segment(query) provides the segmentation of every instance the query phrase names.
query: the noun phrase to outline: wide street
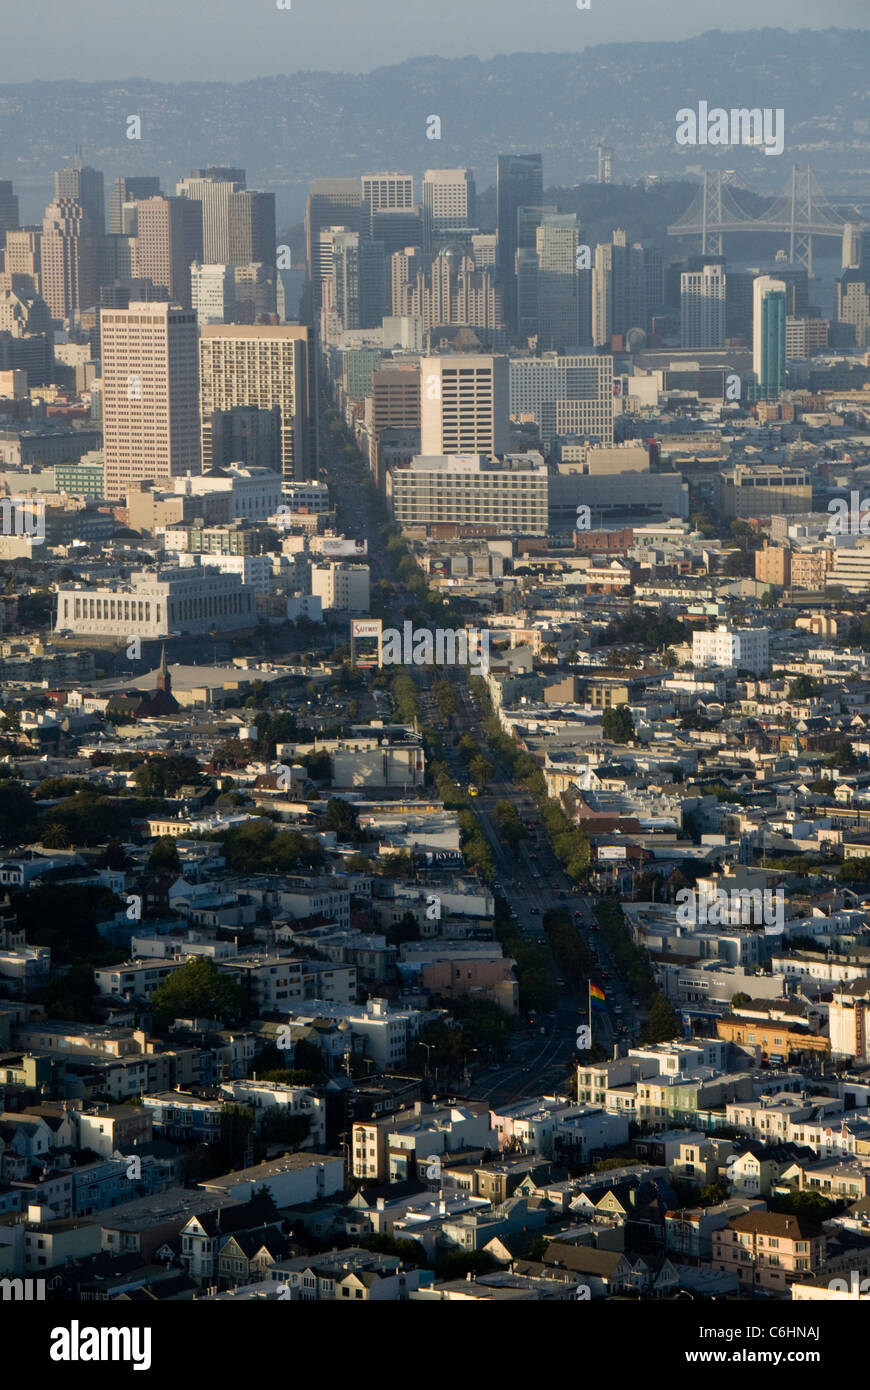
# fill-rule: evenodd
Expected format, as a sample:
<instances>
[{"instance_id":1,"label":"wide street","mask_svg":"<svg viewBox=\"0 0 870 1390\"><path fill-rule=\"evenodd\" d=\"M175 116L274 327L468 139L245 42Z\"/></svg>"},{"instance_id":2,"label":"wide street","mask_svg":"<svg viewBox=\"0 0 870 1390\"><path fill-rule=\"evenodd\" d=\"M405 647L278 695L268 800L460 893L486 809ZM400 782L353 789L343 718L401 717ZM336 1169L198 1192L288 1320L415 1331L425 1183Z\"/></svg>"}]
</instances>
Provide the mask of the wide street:
<instances>
[{"instance_id":1,"label":"wide street","mask_svg":"<svg viewBox=\"0 0 870 1390\"><path fill-rule=\"evenodd\" d=\"M494 768L492 780L469 803L489 844L495 868L493 891L507 901L519 929L549 952L542 919L546 909L563 907L571 913L596 961L592 978L606 991L606 1008L593 1016L593 1039L611 1056L617 1043L619 1023L625 1025L624 1042L636 1033L638 1023L630 997L618 978L594 913L595 898L572 883L551 850L536 806L529 794L512 779L509 770L486 745L482 714L468 685L468 670L452 667L442 673L451 680L458 701L451 734L447 731L430 688L420 688L419 699L426 721L441 728L446 759L452 778L462 787L469 786L467 768L450 738L469 733L481 744ZM569 1063L584 1056L576 1050L576 1026L588 1022L586 990L575 996L561 978L558 959L553 963L561 994L551 1016L523 1017L524 1030L512 1039L508 1058L496 1069L473 1069L470 1084L463 1089L466 1097L501 1104L565 1088ZM367 490L360 486L357 467L342 456L332 436L321 427L321 468L325 468L337 496L339 529L349 536L367 539L373 591L380 579L394 579L379 537L380 522L373 513ZM510 801L529 830L515 854L501 839L493 813L497 801Z\"/></svg>"}]
</instances>

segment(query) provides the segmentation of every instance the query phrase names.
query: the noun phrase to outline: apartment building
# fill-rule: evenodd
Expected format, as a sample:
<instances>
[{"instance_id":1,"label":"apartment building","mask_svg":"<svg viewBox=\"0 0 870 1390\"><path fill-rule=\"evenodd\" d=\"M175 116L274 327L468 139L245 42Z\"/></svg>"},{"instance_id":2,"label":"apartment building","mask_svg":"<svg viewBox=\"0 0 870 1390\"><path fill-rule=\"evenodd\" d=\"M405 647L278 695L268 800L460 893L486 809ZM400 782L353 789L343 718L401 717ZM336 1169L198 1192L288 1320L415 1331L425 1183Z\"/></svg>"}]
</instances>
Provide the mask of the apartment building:
<instances>
[{"instance_id":1,"label":"apartment building","mask_svg":"<svg viewBox=\"0 0 870 1390\"><path fill-rule=\"evenodd\" d=\"M612 445L614 405L613 384L613 358L605 354L561 355L555 352L548 352L539 357L514 357L510 359L509 409L511 418L518 421L527 418L534 419L540 429L543 446L549 447L555 437L569 435L595 440L604 445Z\"/></svg>"},{"instance_id":2,"label":"apartment building","mask_svg":"<svg viewBox=\"0 0 870 1390\"><path fill-rule=\"evenodd\" d=\"M724 624L718 626L714 632L694 632L692 642L692 661L696 668L714 667L723 669L734 668L744 668L760 675L770 671L769 642L769 631L765 628L731 628Z\"/></svg>"},{"instance_id":3,"label":"apartment building","mask_svg":"<svg viewBox=\"0 0 870 1390\"><path fill-rule=\"evenodd\" d=\"M203 326L200 342L200 402L203 469L223 460L215 457L215 413L222 414L239 407L258 412L278 411L278 456L276 469L286 480L304 480L313 476L315 443L311 433L311 374L309 328L294 324L250 326L217 324Z\"/></svg>"},{"instance_id":4,"label":"apartment building","mask_svg":"<svg viewBox=\"0 0 870 1390\"><path fill-rule=\"evenodd\" d=\"M350 613L368 613L370 606L370 570L368 565L355 564L343 561L337 561L330 563L312 564L311 569L311 595L320 599L323 611L334 611Z\"/></svg>"},{"instance_id":5,"label":"apartment building","mask_svg":"<svg viewBox=\"0 0 870 1390\"><path fill-rule=\"evenodd\" d=\"M827 1246L827 1237L820 1227L803 1217L770 1212L752 1211L734 1219L721 1229L712 1231L712 1263L714 1269L737 1274L743 1291L758 1289L782 1294L786 1293L792 1276L815 1273L822 1266Z\"/></svg>"},{"instance_id":6,"label":"apartment building","mask_svg":"<svg viewBox=\"0 0 870 1390\"><path fill-rule=\"evenodd\" d=\"M408 467L391 469L387 476L387 495L395 520L401 525L450 523L457 526L489 526L501 534L546 535L548 530L548 477L545 463L541 454L531 453L523 455L506 455L499 460L479 454L468 457L418 456Z\"/></svg>"}]
</instances>

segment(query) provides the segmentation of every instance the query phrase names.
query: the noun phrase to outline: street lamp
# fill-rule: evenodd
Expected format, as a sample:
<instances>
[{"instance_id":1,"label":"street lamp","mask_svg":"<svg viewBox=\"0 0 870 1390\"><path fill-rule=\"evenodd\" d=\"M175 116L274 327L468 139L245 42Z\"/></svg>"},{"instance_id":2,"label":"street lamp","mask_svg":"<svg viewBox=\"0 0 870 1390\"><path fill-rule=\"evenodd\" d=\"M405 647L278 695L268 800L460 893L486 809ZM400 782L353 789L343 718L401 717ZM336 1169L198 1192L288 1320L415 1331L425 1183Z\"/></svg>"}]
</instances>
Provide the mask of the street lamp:
<instances>
[{"instance_id":1,"label":"street lamp","mask_svg":"<svg viewBox=\"0 0 870 1390\"><path fill-rule=\"evenodd\" d=\"M426 1069L424 1075L424 1079L428 1078L430 1066L430 1057L429 1055L434 1045L428 1044L424 1042L420 1041L419 1045L427 1050L427 1060Z\"/></svg>"}]
</instances>

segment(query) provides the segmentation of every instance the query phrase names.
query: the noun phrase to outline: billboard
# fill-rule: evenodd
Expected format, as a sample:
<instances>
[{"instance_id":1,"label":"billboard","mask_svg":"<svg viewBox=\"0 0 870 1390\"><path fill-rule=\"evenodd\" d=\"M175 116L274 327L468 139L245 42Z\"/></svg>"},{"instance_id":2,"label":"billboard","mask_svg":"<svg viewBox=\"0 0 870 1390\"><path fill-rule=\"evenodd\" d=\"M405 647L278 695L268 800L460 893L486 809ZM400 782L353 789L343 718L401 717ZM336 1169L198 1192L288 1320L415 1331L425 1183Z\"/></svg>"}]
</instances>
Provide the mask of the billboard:
<instances>
[{"instance_id":1,"label":"billboard","mask_svg":"<svg viewBox=\"0 0 870 1390\"><path fill-rule=\"evenodd\" d=\"M352 619L350 624L351 630L351 664L359 668L367 668L380 667L381 661L382 621L377 619Z\"/></svg>"},{"instance_id":2,"label":"billboard","mask_svg":"<svg viewBox=\"0 0 870 1390\"><path fill-rule=\"evenodd\" d=\"M625 846L603 846L598 849L597 857L599 861L625 861L627 857L627 852Z\"/></svg>"},{"instance_id":3,"label":"billboard","mask_svg":"<svg viewBox=\"0 0 870 1390\"><path fill-rule=\"evenodd\" d=\"M363 539L357 539L341 537L322 537L319 541L319 549L321 554L326 557L352 557L359 558L367 556L367 541Z\"/></svg>"}]
</instances>

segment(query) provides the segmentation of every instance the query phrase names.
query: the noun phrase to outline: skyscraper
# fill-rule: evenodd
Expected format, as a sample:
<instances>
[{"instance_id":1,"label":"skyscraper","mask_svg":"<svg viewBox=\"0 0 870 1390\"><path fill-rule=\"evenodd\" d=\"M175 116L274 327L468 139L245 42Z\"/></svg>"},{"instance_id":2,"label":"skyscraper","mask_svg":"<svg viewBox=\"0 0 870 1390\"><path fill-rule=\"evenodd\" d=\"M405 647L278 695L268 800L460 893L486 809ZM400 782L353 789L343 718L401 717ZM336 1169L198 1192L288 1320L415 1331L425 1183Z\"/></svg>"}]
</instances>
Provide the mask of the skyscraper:
<instances>
[{"instance_id":1,"label":"skyscraper","mask_svg":"<svg viewBox=\"0 0 870 1390\"><path fill-rule=\"evenodd\" d=\"M87 166L82 166L78 160L75 165L56 172L54 178L55 200L60 198L75 199L83 206L90 218L96 234L101 236L105 231L105 215L104 178L103 173Z\"/></svg>"},{"instance_id":2,"label":"skyscraper","mask_svg":"<svg viewBox=\"0 0 870 1390\"><path fill-rule=\"evenodd\" d=\"M362 216L363 222L361 229L366 235L376 239L373 220L377 212L395 212L411 210L414 206L413 187L413 176L408 174L389 172L362 175L361 182Z\"/></svg>"},{"instance_id":3,"label":"skyscraper","mask_svg":"<svg viewBox=\"0 0 870 1390\"><path fill-rule=\"evenodd\" d=\"M19 225L19 207L18 198L13 191L12 181L7 180L0 180L0 246L2 246L7 231L18 229Z\"/></svg>"},{"instance_id":4,"label":"skyscraper","mask_svg":"<svg viewBox=\"0 0 870 1390\"><path fill-rule=\"evenodd\" d=\"M221 324L232 320L235 304L235 284L233 268L225 265L203 265L195 261L190 268L192 305L199 327L211 324Z\"/></svg>"},{"instance_id":5,"label":"skyscraper","mask_svg":"<svg viewBox=\"0 0 870 1390\"><path fill-rule=\"evenodd\" d=\"M330 275L332 286L332 305L344 330L351 330L376 327L381 324L385 310L385 260L383 243L369 241L356 232L339 230L331 233L332 251L332 269Z\"/></svg>"},{"instance_id":6,"label":"skyscraper","mask_svg":"<svg viewBox=\"0 0 870 1390\"><path fill-rule=\"evenodd\" d=\"M787 305L787 287L784 281L767 276L758 276L753 283L753 366L759 399L777 399L785 384L785 348Z\"/></svg>"},{"instance_id":7,"label":"skyscraper","mask_svg":"<svg viewBox=\"0 0 870 1390\"><path fill-rule=\"evenodd\" d=\"M150 279L155 286L166 293L168 300L191 308L190 265L202 257L202 203L178 196L167 197L160 195L138 202L137 235L135 247L135 273L138 278Z\"/></svg>"},{"instance_id":8,"label":"skyscraper","mask_svg":"<svg viewBox=\"0 0 870 1390\"><path fill-rule=\"evenodd\" d=\"M497 159L497 219L498 241L497 269L504 293L504 311L506 321L515 329L517 324L517 301L515 271L515 263L518 240L517 214L520 207L539 207L543 200L543 167L541 154L526 155L499 155Z\"/></svg>"},{"instance_id":9,"label":"skyscraper","mask_svg":"<svg viewBox=\"0 0 870 1390\"><path fill-rule=\"evenodd\" d=\"M258 262L274 269L276 258L276 218L274 193L251 190L241 190L228 195L229 263L235 266Z\"/></svg>"},{"instance_id":10,"label":"skyscraper","mask_svg":"<svg viewBox=\"0 0 870 1390\"><path fill-rule=\"evenodd\" d=\"M42 294L54 318L63 319L96 305L98 296L99 237L86 210L75 198L59 197L47 208L44 216L41 242Z\"/></svg>"},{"instance_id":11,"label":"skyscraper","mask_svg":"<svg viewBox=\"0 0 870 1390\"><path fill-rule=\"evenodd\" d=\"M352 179L319 179L312 184L307 202L305 223L308 276L312 289L312 303L314 311L319 310L322 300L322 287L324 272L321 263L321 233L325 228L342 227L352 231L360 231L362 219L362 195L360 184ZM326 268L326 274L331 270L331 263Z\"/></svg>"},{"instance_id":12,"label":"skyscraper","mask_svg":"<svg viewBox=\"0 0 870 1390\"><path fill-rule=\"evenodd\" d=\"M509 372L507 356L453 354L440 356L422 357L420 365L421 387L421 455L504 454L509 447Z\"/></svg>"},{"instance_id":13,"label":"skyscraper","mask_svg":"<svg viewBox=\"0 0 870 1390\"><path fill-rule=\"evenodd\" d=\"M124 227L122 209L124 204L137 202L160 194L160 179L155 176L144 176L140 177L120 177L115 179L110 197L109 220L109 233L116 235L124 234L128 228Z\"/></svg>"},{"instance_id":14,"label":"skyscraper","mask_svg":"<svg viewBox=\"0 0 870 1390\"><path fill-rule=\"evenodd\" d=\"M29 227L6 231L5 270L10 273L29 276L34 282L34 288L39 292L41 269L41 246L42 234L39 228Z\"/></svg>"},{"instance_id":15,"label":"skyscraper","mask_svg":"<svg viewBox=\"0 0 870 1390\"><path fill-rule=\"evenodd\" d=\"M382 242L387 262L396 252L408 247L423 247L423 229L421 212L418 204L409 209L380 210L371 216L371 241Z\"/></svg>"},{"instance_id":16,"label":"skyscraper","mask_svg":"<svg viewBox=\"0 0 870 1390\"><path fill-rule=\"evenodd\" d=\"M389 265L391 300L391 313L395 316L405 316L412 312L411 303L418 276L424 273L424 258L421 249L413 244L393 252Z\"/></svg>"},{"instance_id":17,"label":"skyscraper","mask_svg":"<svg viewBox=\"0 0 870 1390\"><path fill-rule=\"evenodd\" d=\"M836 285L836 316L837 322L851 325L854 331L855 345L860 348L870 346L870 265L867 270L852 268L846 270L839 278Z\"/></svg>"},{"instance_id":18,"label":"skyscraper","mask_svg":"<svg viewBox=\"0 0 870 1390\"><path fill-rule=\"evenodd\" d=\"M230 221L229 206L231 195L245 190L246 178L244 170L230 167L211 167L200 170L193 170L189 176L177 182L176 193L202 204L202 261L209 264L231 264L230 247Z\"/></svg>"},{"instance_id":19,"label":"skyscraper","mask_svg":"<svg viewBox=\"0 0 870 1390\"><path fill-rule=\"evenodd\" d=\"M133 301L126 310L102 310L100 316L103 387L103 419L106 498L121 501L132 484L150 479L158 483L189 472L200 473L200 458L196 318L192 311L174 303Z\"/></svg>"},{"instance_id":20,"label":"skyscraper","mask_svg":"<svg viewBox=\"0 0 870 1390\"><path fill-rule=\"evenodd\" d=\"M709 264L700 269L681 273L681 346L685 349L703 349L718 348L724 346L725 332L726 277L723 265Z\"/></svg>"},{"instance_id":21,"label":"skyscraper","mask_svg":"<svg viewBox=\"0 0 870 1390\"><path fill-rule=\"evenodd\" d=\"M424 175L423 186L423 203L424 245L427 250L433 250L433 241L438 235L473 225L475 205L475 183L473 172L467 168L427 170Z\"/></svg>"},{"instance_id":22,"label":"skyscraper","mask_svg":"<svg viewBox=\"0 0 870 1390\"><path fill-rule=\"evenodd\" d=\"M313 367L310 357L310 336L308 327L291 324L274 325L215 325L202 328L200 347L201 422L203 468L213 464L213 414L241 407L280 411L280 470L285 478L303 481L315 474L311 420L313 386L308 379Z\"/></svg>"},{"instance_id":23,"label":"skyscraper","mask_svg":"<svg viewBox=\"0 0 870 1390\"><path fill-rule=\"evenodd\" d=\"M631 327L645 327L648 319L647 300L648 266L643 247L638 243L628 246L626 230L615 229L610 243L596 245L591 280L591 323L592 341L595 346L609 347L613 335L625 335Z\"/></svg>"},{"instance_id":24,"label":"skyscraper","mask_svg":"<svg viewBox=\"0 0 870 1390\"><path fill-rule=\"evenodd\" d=\"M603 354L565 355L546 351L539 357L515 357L510 360L510 415L514 418L533 416L540 429L542 442L548 448L557 435L577 435L609 446L613 441L613 357Z\"/></svg>"},{"instance_id":25,"label":"skyscraper","mask_svg":"<svg viewBox=\"0 0 870 1390\"><path fill-rule=\"evenodd\" d=\"M533 247L519 246L517 254L518 337L522 340L535 336L538 341L538 350L575 347L581 342L579 280L577 257L580 233L576 215L524 208L519 211L520 241L526 240L530 216L536 216Z\"/></svg>"}]
</instances>

